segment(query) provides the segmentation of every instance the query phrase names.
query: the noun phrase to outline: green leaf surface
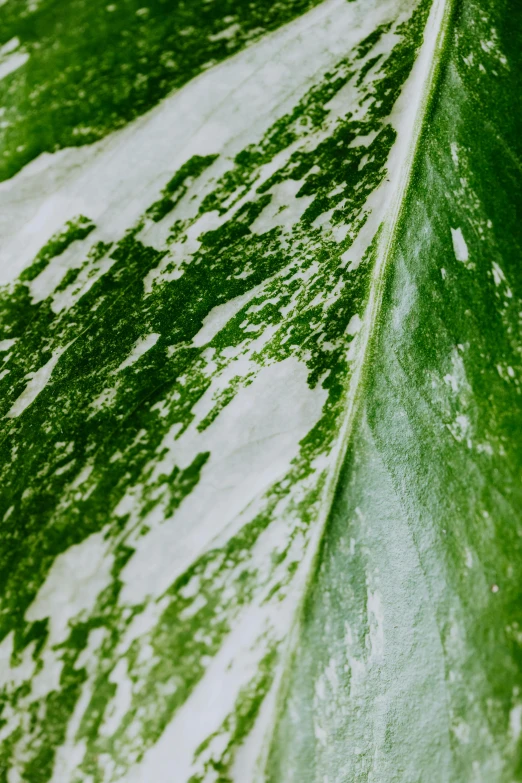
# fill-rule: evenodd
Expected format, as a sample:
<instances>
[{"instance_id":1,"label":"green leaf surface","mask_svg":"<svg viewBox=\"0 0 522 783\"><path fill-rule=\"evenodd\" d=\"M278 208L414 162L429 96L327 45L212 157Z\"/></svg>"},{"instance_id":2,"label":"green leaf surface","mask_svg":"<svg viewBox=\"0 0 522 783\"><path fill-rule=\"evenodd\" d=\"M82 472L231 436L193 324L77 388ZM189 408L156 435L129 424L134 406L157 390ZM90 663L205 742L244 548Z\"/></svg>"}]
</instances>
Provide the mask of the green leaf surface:
<instances>
[{"instance_id":1,"label":"green leaf surface","mask_svg":"<svg viewBox=\"0 0 522 783\"><path fill-rule=\"evenodd\" d=\"M4 147L0 189L0 695L0 783L513 783L522 779L521 611L522 518L522 275L520 271L522 9L512 0L369 0L277 3L99 4L4 1L0 83Z\"/></svg>"}]
</instances>

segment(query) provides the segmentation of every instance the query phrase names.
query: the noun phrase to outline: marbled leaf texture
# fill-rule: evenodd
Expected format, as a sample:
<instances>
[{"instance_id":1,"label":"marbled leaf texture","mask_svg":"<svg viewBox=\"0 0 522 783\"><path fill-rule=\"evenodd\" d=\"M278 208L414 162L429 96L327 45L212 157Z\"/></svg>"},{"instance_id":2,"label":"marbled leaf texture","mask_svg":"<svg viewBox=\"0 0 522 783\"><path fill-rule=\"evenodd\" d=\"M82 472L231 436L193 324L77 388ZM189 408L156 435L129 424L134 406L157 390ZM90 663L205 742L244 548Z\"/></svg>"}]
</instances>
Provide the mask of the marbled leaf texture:
<instances>
[{"instance_id":1,"label":"marbled leaf texture","mask_svg":"<svg viewBox=\"0 0 522 783\"><path fill-rule=\"evenodd\" d=\"M522 780L522 576L522 165L522 4L515 0L113 0L0 0L0 783L514 783Z\"/></svg>"}]
</instances>

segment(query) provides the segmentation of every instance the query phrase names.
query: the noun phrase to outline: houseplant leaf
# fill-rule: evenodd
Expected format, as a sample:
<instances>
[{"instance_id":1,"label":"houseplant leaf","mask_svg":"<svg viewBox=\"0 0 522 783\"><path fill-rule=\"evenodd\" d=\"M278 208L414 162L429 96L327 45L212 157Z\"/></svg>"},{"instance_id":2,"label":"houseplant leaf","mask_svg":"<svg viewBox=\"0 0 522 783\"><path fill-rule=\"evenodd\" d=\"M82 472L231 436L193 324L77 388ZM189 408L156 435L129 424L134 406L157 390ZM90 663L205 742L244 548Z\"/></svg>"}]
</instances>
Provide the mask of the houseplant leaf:
<instances>
[{"instance_id":1,"label":"houseplant leaf","mask_svg":"<svg viewBox=\"0 0 522 783\"><path fill-rule=\"evenodd\" d=\"M93 109L62 95L58 54L46 53L60 126L47 138L25 109L16 115L22 144L8 146L9 174L44 151L3 185L2 394L2 547L3 773L6 780L76 781L377 780L511 780L517 777L518 703L517 553L520 512L520 337L517 259L517 75L520 14L511 4L406 0L288 4L259 31L260 11L244 17L205 16L205 46L196 39L186 69L160 88L154 65L163 53L160 24L135 38L151 54L142 69L151 75L144 96L107 111L110 78L93 89ZM39 24L22 19L5 52L6 94L15 110L32 57L27 29L38 29ZM133 31L129 19L161 19L160 10L128 7L115 27ZM166 25L176 40L191 26L179 10ZM83 133L85 115L101 118L95 130ZM140 59L121 55L131 70ZM73 138L96 143L71 148ZM180 88L150 109L171 87Z\"/></svg>"}]
</instances>

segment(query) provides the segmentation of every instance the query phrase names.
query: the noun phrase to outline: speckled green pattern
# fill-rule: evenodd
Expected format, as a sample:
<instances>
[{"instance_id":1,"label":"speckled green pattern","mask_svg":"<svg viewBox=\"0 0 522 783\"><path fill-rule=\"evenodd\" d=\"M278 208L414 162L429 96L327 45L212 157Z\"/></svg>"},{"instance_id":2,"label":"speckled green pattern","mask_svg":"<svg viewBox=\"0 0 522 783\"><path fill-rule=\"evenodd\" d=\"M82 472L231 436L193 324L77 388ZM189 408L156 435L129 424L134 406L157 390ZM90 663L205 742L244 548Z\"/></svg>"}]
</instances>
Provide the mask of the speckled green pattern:
<instances>
[{"instance_id":1,"label":"speckled green pattern","mask_svg":"<svg viewBox=\"0 0 522 783\"><path fill-rule=\"evenodd\" d=\"M7 783L247 783L251 781L516 781L515 751L522 715L517 699L517 553L520 516L520 300L516 236L517 163L516 84L520 13L491 0L491 8L433 0L256 4L88 5L7 0L4 62L13 69L3 78L5 150L1 198L20 233L6 225L6 257L14 271L0 290L1 436L0 781ZM41 158L15 174L38 154L99 140L95 145ZM478 143L475 118L482 103L484 128ZM185 87L140 118L173 88Z\"/></svg>"}]
</instances>

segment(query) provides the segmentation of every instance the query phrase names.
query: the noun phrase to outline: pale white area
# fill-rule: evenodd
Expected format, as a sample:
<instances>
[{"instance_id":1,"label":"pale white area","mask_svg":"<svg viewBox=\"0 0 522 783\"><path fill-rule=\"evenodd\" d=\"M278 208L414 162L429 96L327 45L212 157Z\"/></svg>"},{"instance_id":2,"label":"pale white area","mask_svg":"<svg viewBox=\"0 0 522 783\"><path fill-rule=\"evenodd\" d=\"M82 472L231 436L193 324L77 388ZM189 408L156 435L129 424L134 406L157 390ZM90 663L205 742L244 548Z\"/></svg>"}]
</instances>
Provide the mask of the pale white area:
<instances>
[{"instance_id":1,"label":"pale white area","mask_svg":"<svg viewBox=\"0 0 522 783\"><path fill-rule=\"evenodd\" d=\"M449 385L453 392L457 393L459 389L458 382L457 378L455 376L448 373L443 378L444 382L448 385Z\"/></svg>"},{"instance_id":2,"label":"pale white area","mask_svg":"<svg viewBox=\"0 0 522 783\"><path fill-rule=\"evenodd\" d=\"M324 727L318 707L322 702L326 702L335 692L339 684L339 679L337 671L339 663L332 657L323 671L316 679L315 683L314 706L314 734L316 739L323 748L328 748L329 744L329 732Z\"/></svg>"},{"instance_id":3,"label":"pale white area","mask_svg":"<svg viewBox=\"0 0 522 783\"><path fill-rule=\"evenodd\" d=\"M202 327L194 337L192 341L194 345L200 347L211 341L226 325L249 301L257 296L266 287L266 280L262 283L243 294L231 299L225 303L214 307L204 319Z\"/></svg>"},{"instance_id":4,"label":"pale white area","mask_svg":"<svg viewBox=\"0 0 522 783\"><path fill-rule=\"evenodd\" d=\"M132 682L128 674L126 658L122 658L118 662L109 677L109 681L116 685L117 689L108 711L106 712L104 722L100 728L100 734L103 736L111 736L118 727L131 705L132 697Z\"/></svg>"},{"instance_id":5,"label":"pale white area","mask_svg":"<svg viewBox=\"0 0 522 783\"><path fill-rule=\"evenodd\" d=\"M42 667L37 673L33 675L31 685L31 696L32 700L44 698L48 694L54 690L59 690L60 678L63 666L62 661L56 651L46 648L41 655Z\"/></svg>"},{"instance_id":6,"label":"pale white area","mask_svg":"<svg viewBox=\"0 0 522 783\"><path fill-rule=\"evenodd\" d=\"M461 228L455 229L451 228L452 241L455 257L458 261L463 262L467 262L469 258L469 254L467 245L462 232Z\"/></svg>"},{"instance_id":7,"label":"pale white area","mask_svg":"<svg viewBox=\"0 0 522 783\"><path fill-rule=\"evenodd\" d=\"M14 37L4 44L0 49L0 81L8 75L16 70L26 63L29 58L29 54L21 51L15 51L20 47L20 42L18 38Z\"/></svg>"},{"instance_id":8,"label":"pale white area","mask_svg":"<svg viewBox=\"0 0 522 783\"><path fill-rule=\"evenodd\" d=\"M115 385L107 389L105 389L90 403L90 407L94 408L94 412L101 409L106 406L109 406L116 400L119 384L115 384Z\"/></svg>"},{"instance_id":9,"label":"pale white area","mask_svg":"<svg viewBox=\"0 0 522 783\"><path fill-rule=\"evenodd\" d=\"M0 57L3 57L9 54L18 49L20 45L20 41L18 37L14 37L8 41L0 47Z\"/></svg>"},{"instance_id":10,"label":"pale white area","mask_svg":"<svg viewBox=\"0 0 522 783\"><path fill-rule=\"evenodd\" d=\"M446 400L441 401L446 416L451 416L453 420L446 424L453 437L459 442L466 441L466 445L471 449L472 443L472 425L468 414L472 398L472 389L467 378L463 354L466 346L460 345L452 349L450 360L451 364L451 371L445 374L442 379L447 389L444 396L447 398L448 394L451 401L451 408ZM479 451L488 451L488 444L477 445ZM456 414L452 413L456 407Z\"/></svg>"},{"instance_id":11,"label":"pale white area","mask_svg":"<svg viewBox=\"0 0 522 783\"><path fill-rule=\"evenodd\" d=\"M454 438L459 442L467 440L469 445L469 436L471 425L471 423L468 416L462 413L456 416L454 421L447 426Z\"/></svg>"},{"instance_id":12,"label":"pale white area","mask_svg":"<svg viewBox=\"0 0 522 783\"><path fill-rule=\"evenodd\" d=\"M161 523L133 542L136 550L120 575L123 583L121 598L122 603L139 604L148 596L159 597L183 570L201 553L210 547L212 541L239 513L287 472L293 457L297 456L299 443L320 417L327 393L322 388L310 389L307 383L308 368L292 357L282 362L261 369L253 383L240 391L208 428L199 433L194 425L172 445L171 458L180 467L188 467L198 454L209 451L211 456L203 468L197 488L185 498L173 517Z\"/></svg>"},{"instance_id":13,"label":"pale white area","mask_svg":"<svg viewBox=\"0 0 522 783\"><path fill-rule=\"evenodd\" d=\"M71 484L71 488L75 489L82 485L83 483L87 481L91 474L93 470L93 464L87 464L79 473Z\"/></svg>"},{"instance_id":14,"label":"pale white area","mask_svg":"<svg viewBox=\"0 0 522 783\"><path fill-rule=\"evenodd\" d=\"M161 615L169 604L169 599L164 597L158 601L154 601L147 603L143 611L136 615L119 640L116 655L121 656L128 652L132 642L146 636L152 629L156 627Z\"/></svg>"},{"instance_id":15,"label":"pale white area","mask_svg":"<svg viewBox=\"0 0 522 783\"><path fill-rule=\"evenodd\" d=\"M10 339L5 339L0 341L0 352L5 352L9 350L16 342L17 338L14 338Z\"/></svg>"},{"instance_id":16,"label":"pale white area","mask_svg":"<svg viewBox=\"0 0 522 783\"><path fill-rule=\"evenodd\" d=\"M138 339L134 345L130 353L126 358L119 366L115 372L118 372L134 364L149 350L155 345L160 337L160 333L151 333Z\"/></svg>"},{"instance_id":17,"label":"pale white area","mask_svg":"<svg viewBox=\"0 0 522 783\"><path fill-rule=\"evenodd\" d=\"M66 639L68 635L69 622L83 612L88 613L93 609L99 594L109 583L114 557L108 551L108 545L104 538L104 530L91 535L79 544L72 546L64 552L58 555L37 595L25 614L25 618L28 622L49 618L49 647L58 644Z\"/></svg>"},{"instance_id":18,"label":"pale white area","mask_svg":"<svg viewBox=\"0 0 522 783\"><path fill-rule=\"evenodd\" d=\"M352 140L348 146L351 147L358 147L363 146L367 147L374 141L378 134L378 131L373 131L368 134L363 136L359 136ZM333 99L329 105L332 106L333 104ZM343 106L345 103L343 100ZM373 56L373 49L372 54Z\"/></svg>"},{"instance_id":19,"label":"pale white area","mask_svg":"<svg viewBox=\"0 0 522 783\"><path fill-rule=\"evenodd\" d=\"M271 187L267 192L271 194L272 198L270 202L251 225L250 229L253 233L261 235L276 227L294 225L301 217L315 196L303 196L294 198L302 186L304 181L286 180Z\"/></svg>"},{"instance_id":20,"label":"pale white area","mask_svg":"<svg viewBox=\"0 0 522 783\"><path fill-rule=\"evenodd\" d=\"M459 163L459 158L458 154L459 150L458 145L456 142L452 142L450 146L452 159L455 166L458 167Z\"/></svg>"},{"instance_id":21,"label":"pale white area","mask_svg":"<svg viewBox=\"0 0 522 783\"><path fill-rule=\"evenodd\" d=\"M34 649L34 644L28 645L23 652L20 660L17 666L11 668L10 661L14 646L14 632L12 631L0 642L0 686L6 687L17 688L33 675L35 663L32 657ZM4 728L0 732L0 742L3 738ZM6 731L7 736L10 731Z\"/></svg>"},{"instance_id":22,"label":"pale white area","mask_svg":"<svg viewBox=\"0 0 522 783\"><path fill-rule=\"evenodd\" d=\"M228 40L234 38L241 29L241 26L237 23L235 23L217 33L209 36L209 40L213 41L224 40Z\"/></svg>"},{"instance_id":23,"label":"pale white area","mask_svg":"<svg viewBox=\"0 0 522 783\"><path fill-rule=\"evenodd\" d=\"M470 725L463 721L457 721L452 727L452 731L455 736L460 743L464 744L468 744L470 740Z\"/></svg>"},{"instance_id":24,"label":"pale white area","mask_svg":"<svg viewBox=\"0 0 522 783\"><path fill-rule=\"evenodd\" d=\"M454 394L460 394L464 402L471 397L471 388L468 382L463 354L464 346L460 345L452 349L450 358L451 366L451 372L446 374L443 378L445 384L449 386Z\"/></svg>"},{"instance_id":25,"label":"pale white area","mask_svg":"<svg viewBox=\"0 0 522 783\"><path fill-rule=\"evenodd\" d=\"M347 326L346 330L346 334L353 336L358 333L362 326L362 321L359 315L355 314L350 320Z\"/></svg>"},{"instance_id":26,"label":"pale white area","mask_svg":"<svg viewBox=\"0 0 522 783\"><path fill-rule=\"evenodd\" d=\"M494 282L496 286L500 286L504 282L506 282L506 279L502 269L496 262L492 262L492 270L493 274Z\"/></svg>"},{"instance_id":27,"label":"pale white area","mask_svg":"<svg viewBox=\"0 0 522 783\"><path fill-rule=\"evenodd\" d=\"M519 703L512 708L510 712L510 718L509 722L510 726L510 732L512 739L516 742L518 741L521 735L522 731L522 704Z\"/></svg>"},{"instance_id":28,"label":"pale white area","mask_svg":"<svg viewBox=\"0 0 522 783\"><path fill-rule=\"evenodd\" d=\"M49 381L56 364L66 348L61 348L55 350L47 363L34 373L30 373L26 376L29 380L24 390L21 394L15 401L6 415L9 418L14 418L18 416L35 400L38 395L45 387Z\"/></svg>"}]
</instances>

